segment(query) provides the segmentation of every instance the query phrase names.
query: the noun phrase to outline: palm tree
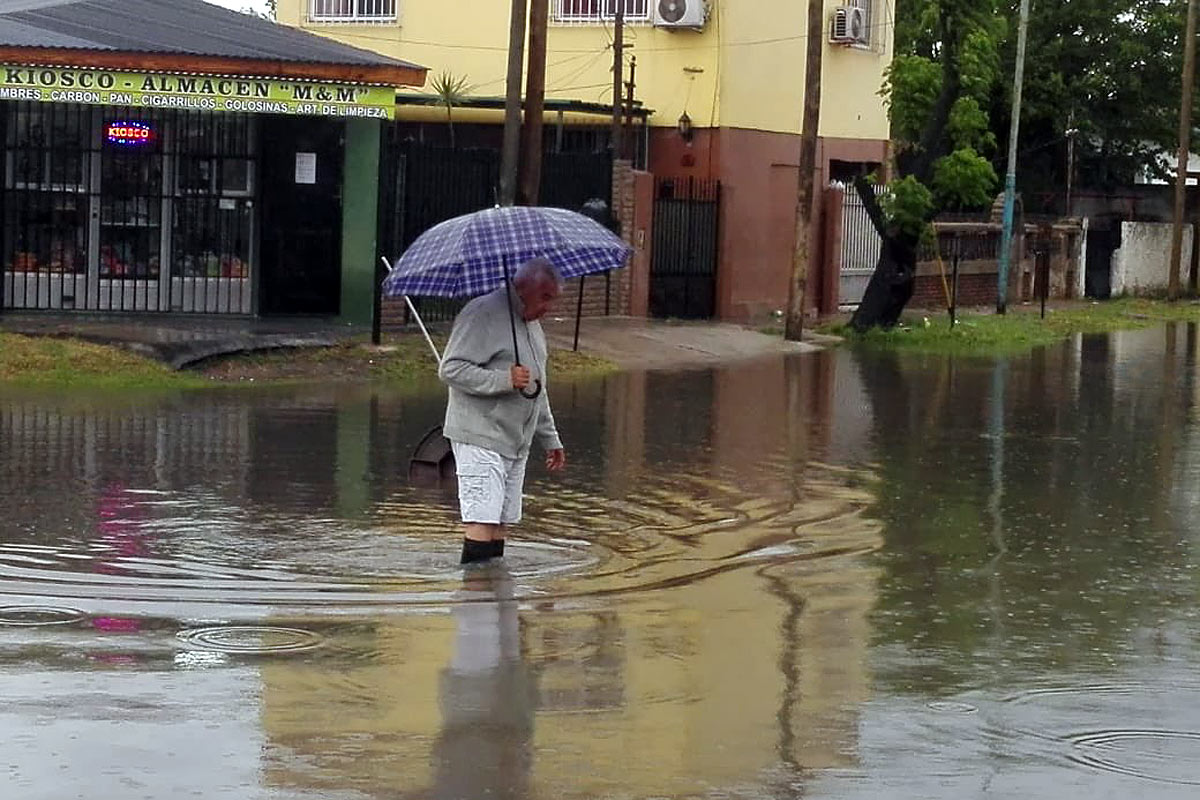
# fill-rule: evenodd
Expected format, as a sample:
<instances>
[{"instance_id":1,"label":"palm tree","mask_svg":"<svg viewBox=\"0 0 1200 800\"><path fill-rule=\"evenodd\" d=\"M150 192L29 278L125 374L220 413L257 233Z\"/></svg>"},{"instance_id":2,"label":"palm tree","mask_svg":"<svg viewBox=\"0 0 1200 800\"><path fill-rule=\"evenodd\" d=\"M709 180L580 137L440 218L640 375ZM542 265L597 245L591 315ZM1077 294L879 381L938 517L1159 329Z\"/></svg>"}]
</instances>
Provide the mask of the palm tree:
<instances>
[{"instance_id":1,"label":"palm tree","mask_svg":"<svg viewBox=\"0 0 1200 800\"><path fill-rule=\"evenodd\" d=\"M455 141L452 117L452 109L454 105L461 105L466 99L474 88L467 80L466 76L456 77L449 71L444 71L432 80L431 86L437 98L439 104L445 106L449 131L450 146L455 148Z\"/></svg>"}]
</instances>

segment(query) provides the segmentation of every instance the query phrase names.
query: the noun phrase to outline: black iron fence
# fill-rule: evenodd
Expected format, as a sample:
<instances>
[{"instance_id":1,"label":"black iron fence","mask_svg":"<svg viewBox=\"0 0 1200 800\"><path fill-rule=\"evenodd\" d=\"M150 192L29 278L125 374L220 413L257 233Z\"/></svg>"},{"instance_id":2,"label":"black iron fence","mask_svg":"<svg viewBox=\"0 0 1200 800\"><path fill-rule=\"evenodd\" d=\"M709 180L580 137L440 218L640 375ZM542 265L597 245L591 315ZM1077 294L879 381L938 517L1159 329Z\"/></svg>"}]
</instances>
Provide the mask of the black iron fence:
<instances>
[{"instance_id":1,"label":"black iron fence","mask_svg":"<svg viewBox=\"0 0 1200 800\"><path fill-rule=\"evenodd\" d=\"M655 181L653 240L650 289L650 311L655 317L708 318L715 314L715 291L718 260L721 184L715 180L660 178Z\"/></svg>"},{"instance_id":2,"label":"black iron fence","mask_svg":"<svg viewBox=\"0 0 1200 800\"><path fill-rule=\"evenodd\" d=\"M384 180L381 187L380 252L391 262L423 232L445 220L497 204L501 157L499 150L438 147L401 139L403 128L392 126L386 131L382 159ZM542 205L579 210L587 200L599 198L611 208L612 160L608 153L551 153L543 159L540 199ZM425 322L451 322L465 301L434 298L412 298ZM409 322L406 308L404 322Z\"/></svg>"}]
</instances>

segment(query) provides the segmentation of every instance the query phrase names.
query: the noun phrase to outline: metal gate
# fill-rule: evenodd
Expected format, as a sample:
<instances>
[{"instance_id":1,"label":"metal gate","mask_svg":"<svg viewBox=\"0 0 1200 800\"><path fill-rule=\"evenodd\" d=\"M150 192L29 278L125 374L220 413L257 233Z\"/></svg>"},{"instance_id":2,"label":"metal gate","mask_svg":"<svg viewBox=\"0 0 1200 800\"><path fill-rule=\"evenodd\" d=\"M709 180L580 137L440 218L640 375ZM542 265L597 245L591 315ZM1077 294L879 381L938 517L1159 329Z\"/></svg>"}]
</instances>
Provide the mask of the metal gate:
<instances>
[{"instance_id":1,"label":"metal gate","mask_svg":"<svg viewBox=\"0 0 1200 800\"><path fill-rule=\"evenodd\" d=\"M21 102L0 104L4 151L0 240L0 308L39 310L132 311L251 314L252 308L252 237L257 164L253 118L244 115Z\"/></svg>"},{"instance_id":2,"label":"metal gate","mask_svg":"<svg viewBox=\"0 0 1200 800\"><path fill-rule=\"evenodd\" d=\"M841 268L839 278L839 306L859 306L880 256L882 241L870 219L865 206L853 186L845 186L843 191ZM877 194L884 188L876 185L875 190Z\"/></svg>"},{"instance_id":3,"label":"metal gate","mask_svg":"<svg viewBox=\"0 0 1200 800\"><path fill-rule=\"evenodd\" d=\"M658 317L689 318L711 318L715 312L716 278L719 248L720 182L715 180L660 178L655 181L653 241L649 303L651 315Z\"/></svg>"}]
</instances>

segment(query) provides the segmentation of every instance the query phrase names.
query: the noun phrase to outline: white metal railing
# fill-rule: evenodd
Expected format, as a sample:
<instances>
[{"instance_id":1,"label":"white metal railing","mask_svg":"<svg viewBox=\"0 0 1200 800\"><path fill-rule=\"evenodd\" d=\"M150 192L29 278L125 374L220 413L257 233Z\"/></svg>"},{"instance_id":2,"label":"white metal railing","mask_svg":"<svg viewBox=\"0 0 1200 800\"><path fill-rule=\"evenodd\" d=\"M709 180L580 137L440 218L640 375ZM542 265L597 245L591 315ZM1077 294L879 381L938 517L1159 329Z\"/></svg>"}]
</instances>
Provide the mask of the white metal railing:
<instances>
[{"instance_id":1,"label":"white metal railing","mask_svg":"<svg viewBox=\"0 0 1200 800\"><path fill-rule=\"evenodd\" d=\"M396 0L309 0L309 21L320 22L375 23L382 22L391 22L396 20Z\"/></svg>"},{"instance_id":2,"label":"white metal railing","mask_svg":"<svg viewBox=\"0 0 1200 800\"><path fill-rule=\"evenodd\" d=\"M600 23L612 21L615 17L619 2L624 2L624 17L626 22L644 22L650 19L650 0L553 0L553 21L561 23Z\"/></svg>"}]
</instances>

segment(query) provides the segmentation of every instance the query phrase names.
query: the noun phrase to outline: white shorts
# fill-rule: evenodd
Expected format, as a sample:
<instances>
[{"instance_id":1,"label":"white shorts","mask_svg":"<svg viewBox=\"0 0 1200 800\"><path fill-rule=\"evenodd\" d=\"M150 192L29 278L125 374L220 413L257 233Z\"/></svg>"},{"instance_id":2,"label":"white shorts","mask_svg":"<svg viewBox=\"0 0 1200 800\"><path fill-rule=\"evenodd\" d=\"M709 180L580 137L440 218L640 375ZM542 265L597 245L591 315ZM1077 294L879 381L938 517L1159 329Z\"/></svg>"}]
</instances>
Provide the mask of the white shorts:
<instances>
[{"instance_id":1,"label":"white shorts","mask_svg":"<svg viewBox=\"0 0 1200 800\"><path fill-rule=\"evenodd\" d=\"M467 523L496 524L515 524L522 519L522 496L527 457L516 459L505 458L495 451L470 444L451 442L456 462L459 500L462 522Z\"/></svg>"}]
</instances>

